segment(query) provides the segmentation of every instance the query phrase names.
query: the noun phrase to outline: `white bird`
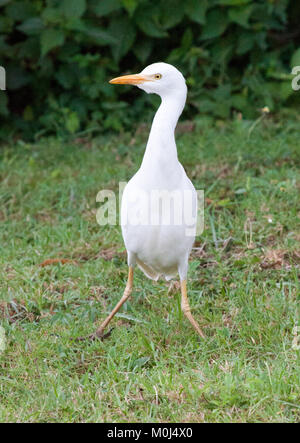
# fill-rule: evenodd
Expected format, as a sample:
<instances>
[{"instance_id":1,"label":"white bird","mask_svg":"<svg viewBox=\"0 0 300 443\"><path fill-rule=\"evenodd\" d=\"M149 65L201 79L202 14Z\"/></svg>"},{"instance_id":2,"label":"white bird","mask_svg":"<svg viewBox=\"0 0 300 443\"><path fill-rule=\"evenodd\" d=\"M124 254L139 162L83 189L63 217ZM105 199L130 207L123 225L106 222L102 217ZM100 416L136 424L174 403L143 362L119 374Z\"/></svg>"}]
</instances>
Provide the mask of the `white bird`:
<instances>
[{"instance_id":1,"label":"white bird","mask_svg":"<svg viewBox=\"0 0 300 443\"><path fill-rule=\"evenodd\" d=\"M186 102L187 88L183 75L172 65L165 63L155 63L148 66L139 74L127 75L112 79L109 83L135 85L146 92L158 94L161 98L161 103L154 118L141 167L125 187L122 198L121 215L121 224L123 237L127 251L129 271L127 284L122 298L113 310L96 331L96 337L103 337L103 331L113 317L132 293L134 268L136 263L147 277L156 280L161 276L168 280L179 272L181 287L181 305L184 313L200 336L205 337L191 313L187 295L187 287L186 283L188 267L188 260L194 242L196 229L197 195L194 187L178 159L174 133L177 122ZM186 213L192 216L191 220L186 220Z\"/></svg>"}]
</instances>

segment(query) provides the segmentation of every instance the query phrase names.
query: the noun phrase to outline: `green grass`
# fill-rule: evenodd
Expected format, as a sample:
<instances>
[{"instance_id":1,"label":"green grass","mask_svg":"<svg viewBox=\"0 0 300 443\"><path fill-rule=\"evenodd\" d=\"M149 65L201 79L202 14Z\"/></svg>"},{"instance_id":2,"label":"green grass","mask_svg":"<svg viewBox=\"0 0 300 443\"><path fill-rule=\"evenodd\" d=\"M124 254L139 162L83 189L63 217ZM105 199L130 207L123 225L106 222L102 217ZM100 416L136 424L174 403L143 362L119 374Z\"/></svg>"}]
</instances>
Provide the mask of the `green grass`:
<instances>
[{"instance_id":1,"label":"green grass","mask_svg":"<svg viewBox=\"0 0 300 443\"><path fill-rule=\"evenodd\" d=\"M129 180L142 160L147 133L85 140L62 141L53 139L39 141L34 144L18 143L2 147L0 226L1 257L0 308L1 323L6 332L7 347L0 357L0 421L23 422L59 421L172 422L294 422L300 419L300 376L296 329L298 324L299 282L299 120L283 121L279 122L264 121L249 132L249 125L239 121L213 127L204 120L198 121L195 131L178 135L179 157L196 187L206 191L205 230L197 242L190 261L189 296L193 314L205 331L207 338L201 341L180 311L180 295L164 281L153 283L137 269L133 295L112 322L115 327L110 337L102 342L73 342L71 338L91 333L120 298L127 278L127 265L119 226L101 227L96 223L96 194L101 188L117 190L119 181ZM62 257L74 261L41 267L43 260Z\"/></svg>"}]
</instances>

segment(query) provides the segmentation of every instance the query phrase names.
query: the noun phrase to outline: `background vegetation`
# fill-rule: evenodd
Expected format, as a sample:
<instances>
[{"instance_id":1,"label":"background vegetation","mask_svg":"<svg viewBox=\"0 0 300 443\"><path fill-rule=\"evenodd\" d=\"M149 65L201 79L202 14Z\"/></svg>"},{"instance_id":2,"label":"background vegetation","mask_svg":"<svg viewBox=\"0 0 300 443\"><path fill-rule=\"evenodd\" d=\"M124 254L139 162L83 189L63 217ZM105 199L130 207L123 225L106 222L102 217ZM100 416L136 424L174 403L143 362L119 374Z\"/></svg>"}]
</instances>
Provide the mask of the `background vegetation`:
<instances>
[{"instance_id":1,"label":"background vegetation","mask_svg":"<svg viewBox=\"0 0 300 443\"><path fill-rule=\"evenodd\" d=\"M186 77L190 89L186 118L204 113L220 119L226 119L235 111L242 112L247 119L256 117L260 108L267 106L272 110L278 110L283 104L292 105L297 97L291 87L291 66L300 65L300 34L299 29L300 3L292 0L166 0L162 1L132 0L0 0L0 64L7 70L7 92L0 91L1 137L7 139L13 128L16 133L28 138L48 133L73 133L83 130L99 132L109 129L119 130L139 120L141 113L145 119L145 101L154 101L154 97L143 94L126 96L128 89L111 87L106 81L116 74L141 70L145 65L157 61L167 61L179 67Z\"/></svg>"},{"instance_id":2,"label":"background vegetation","mask_svg":"<svg viewBox=\"0 0 300 443\"><path fill-rule=\"evenodd\" d=\"M300 1L285 0L0 0L0 64L7 70L7 91L0 91L0 181L0 421L100 421L208 422L269 421L296 422L300 420L299 245L299 92L291 90L291 66L300 65ZM101 188L118 191L118 181L127 181L140 166L148 133L147 126L138 123L150 121L157 98L132 88L110 86L107 79L119 74L138 71L154 61L169 61L180 68L188 81L189 93L184 119L193 121L178 125L178 156L197 189L205 189L205 229L192 251L189 270L189 296L194 316L206 332L207 340L200 340L181 312L178 285L150 281L137 269L132 297L111 322L115 329L104 342L76 341L72 339L91 333L119 299L127 279L126 256L119 226L100 227L96 221L96 195ZM259 111L267 105L272 113Z\"/></svg>"}]
</instances>

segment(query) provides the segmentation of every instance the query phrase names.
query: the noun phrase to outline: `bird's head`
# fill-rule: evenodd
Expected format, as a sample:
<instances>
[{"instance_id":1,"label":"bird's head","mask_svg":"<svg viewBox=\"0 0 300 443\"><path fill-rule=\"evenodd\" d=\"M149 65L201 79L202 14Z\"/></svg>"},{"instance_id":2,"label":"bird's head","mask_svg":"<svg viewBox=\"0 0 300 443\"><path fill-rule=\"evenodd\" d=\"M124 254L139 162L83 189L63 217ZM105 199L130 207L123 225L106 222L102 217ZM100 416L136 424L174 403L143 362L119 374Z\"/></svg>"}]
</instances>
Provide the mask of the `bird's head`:
<instances>
[{"instance_id":1,"label":"bird's head","mask_svg":"<svg viewBox=\"0 0 300 443\"><path fill-rule=\"evenodd\" d=\"M148 66L138 74L127 75L115 78L109 81L112 84L128 84L137 86L141 89L148 93L156 93L162 97L179 91L186 93L187 88L186 87L185 79L178 69L171 65L166 63L161 62L159 63L155 63Z\"/></svg>"}]
</instances>

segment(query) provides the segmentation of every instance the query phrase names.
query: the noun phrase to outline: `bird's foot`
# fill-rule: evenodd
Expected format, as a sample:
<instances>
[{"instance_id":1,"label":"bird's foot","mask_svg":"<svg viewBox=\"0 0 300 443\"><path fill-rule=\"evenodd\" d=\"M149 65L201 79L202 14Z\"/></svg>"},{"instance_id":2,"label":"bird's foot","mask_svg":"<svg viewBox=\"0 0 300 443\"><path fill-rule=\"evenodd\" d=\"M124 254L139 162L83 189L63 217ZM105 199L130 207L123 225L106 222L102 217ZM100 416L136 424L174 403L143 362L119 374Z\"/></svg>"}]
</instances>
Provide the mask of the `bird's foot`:
<instances>
[{"instance_id":1,"label":"bird's foot","mask_svg":"<svg viewBox=\"0 0 300 443\"><path fill-rule=\"evenodd\" d=\"M107 332L104 335L104 331L99 328L100 329L97 329L95 333L85 336L83 336L75 338L75 341L84 341L88 340L93 341L97 340L97 339L102 341L110 336L114 328L112 328Z\"/></svg>"}]
</instances>

